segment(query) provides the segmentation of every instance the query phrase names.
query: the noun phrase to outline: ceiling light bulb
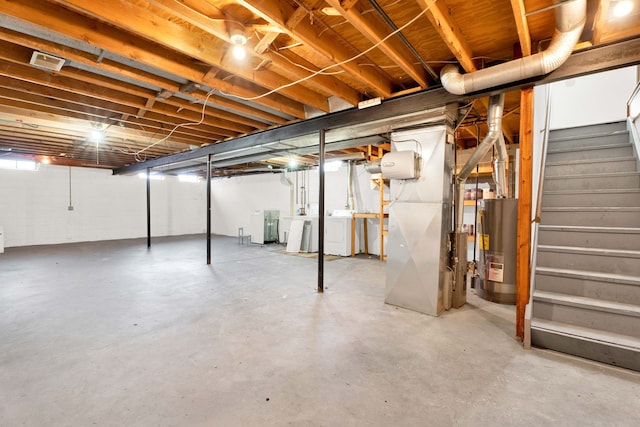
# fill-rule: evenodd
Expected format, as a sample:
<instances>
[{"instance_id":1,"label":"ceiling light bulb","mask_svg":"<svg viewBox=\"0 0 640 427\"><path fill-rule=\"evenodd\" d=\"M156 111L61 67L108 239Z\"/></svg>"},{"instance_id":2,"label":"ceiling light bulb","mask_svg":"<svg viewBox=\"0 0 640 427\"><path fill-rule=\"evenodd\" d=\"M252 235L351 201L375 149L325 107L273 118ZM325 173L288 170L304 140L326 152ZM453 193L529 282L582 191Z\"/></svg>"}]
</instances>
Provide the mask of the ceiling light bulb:
<instances>
[{"instance_id":1,"label":"ceiling light bulb","mask_svg":"<svg viewBox=\"0 0 640 427\"><path fill-rule=\"evenodd\" d=\"M101 132L98 130L95 129L91 131L91 139L95 141L95 142L99 142L102 140L103 136L102 132Z\"/></svg>"},{"instance_id":2,"label":"ceiling light bulb","mask_svg":"<svg viewBox=\"0 0 640 427\"><path fill-rule=\"evenodd\" d=\"M246 53L243 45L234 45L232 49L232 54L234 58L238 60L242 60L246 57Z\"/></svg>"},{"instance_id":3,"label":"ceiling light bulb","mask_svg":"<svg viewBox=\"0 0 640 427\"><path fill-rule=\"evenodd\" d=\"M624 0L616 2L616 3L613 10L613 13L615 17L623 17L628 15L633 9L633 1L629 0Z\"/></svg>"},{"instance_id":4,"label":"ceiling light bulb","mask_svg":"<svg viewBox=\"0 0 640 427\"><path fill-rule=\"evenodd\" d=\"M293 168L297 167L298 163L296 159L294 158L290 158L288 163L289 167Z\"/></svg>"}]
</instances>

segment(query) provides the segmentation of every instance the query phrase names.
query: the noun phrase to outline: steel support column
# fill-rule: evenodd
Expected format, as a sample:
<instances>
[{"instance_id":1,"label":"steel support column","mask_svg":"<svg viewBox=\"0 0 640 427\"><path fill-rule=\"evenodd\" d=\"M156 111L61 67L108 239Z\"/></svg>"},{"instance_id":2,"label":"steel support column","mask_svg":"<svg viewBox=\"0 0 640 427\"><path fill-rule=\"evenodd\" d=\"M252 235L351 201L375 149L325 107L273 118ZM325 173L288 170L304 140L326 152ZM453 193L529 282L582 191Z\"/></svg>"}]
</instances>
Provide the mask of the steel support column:
<instances>
[{"instance_id":1,"label":"steel support column","mask_svg":"<svg viewBox=\"0 0 640 427\"><path fill-rule=\"evenodd\" d=\"M207 208L207 212L206 216L207 220L207 265L211 265L211 182L212 172L211 168L212 158L212 154L208 154L207 157L206 180L207 180L206 186Z\"/></svg>"},{"instance_id":2,"label":"steel support column","mask_svg":"<svg viewBox=\"0 0 640 427\"><path fill-rule=\"evenodd\" d=\"M151 180L150 176L151 172L150 168L147 168L146 173L146 196L147 218L147 247L150 248L151 246L151 209L150 188L150 180Z\"/></svg>"},{"instance_id":3,"label":"steel support column","mask_svg":"<svg viewBox=\"0 0 640 427\"><path fill-rule=\"evenodd\" d=\"M317 291L322 294L324 290L324 282L323 278L324 266L324 249L325 207L325 130L321 129L319 132L319 163L318 167L319 175L319 213L318 247L318 284Z\"/></svg>"}]
</instances>

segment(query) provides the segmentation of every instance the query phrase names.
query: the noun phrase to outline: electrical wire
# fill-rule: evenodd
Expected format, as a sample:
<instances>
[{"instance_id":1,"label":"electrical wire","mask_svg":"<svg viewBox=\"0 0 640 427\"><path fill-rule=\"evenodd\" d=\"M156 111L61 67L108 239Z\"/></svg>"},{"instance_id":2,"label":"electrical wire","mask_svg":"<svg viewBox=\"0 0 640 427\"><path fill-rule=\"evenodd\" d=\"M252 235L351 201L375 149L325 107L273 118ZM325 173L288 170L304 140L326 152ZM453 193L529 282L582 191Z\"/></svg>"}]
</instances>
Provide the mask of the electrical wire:
<instances>
[{"instance_id":1,"label":"electrical wire","mask_svg":"<svg viewBox=\"0 0 640 427\"><path fill-rule=\"evenodd\" d=\"M203 103L200 120L197 122L191 122L175 125L168 135L136 152L135 157L136 161L140 161L139 158L140 154L157 145L168 140L176 130L182 127L195 126L202 124L205 118L206 105L209 99L216 91L224 96L238 99L246 101L251 101L263 98L286 88L299 84L319 75L323 74L328 70L338 67L355 60L367 54L385 42L394 35L408 27L414 23L428 11L430 7L427 7L414 17L402 26L390 33L382 39L367 49L359 53L352 57L334 64L332 64L310 74L310 75L273 89L260 95L252 97L244 97L237 95L227 93L215 88L209 91ZM221 21L229 21L231 20L209 18L209 19Z\"/></svg>"},{"instance_id":2,"label":"electrical wire","mask_svg":"<svg viewBox=\"0 0 640 427\"><path fill-rule=\"evenodd\" d=\"M201 112L201 119L197 122L189 122L175 125L168 135L142 149L137 152L136 155L137 156L147 150L159 144L168 140L173 134L178 129L182 127L195 126L202 124L204 122L207 103L209 99L215 91L215 89L208 92L203 104Z\"/></svg>"},{"instance_id":3,"label":"electrical wire","mask_svg":"<svg viewBox=\"0 0 640 427\"><path fill-rule=\"evenodd\" d=\"M286 88L299 84L325 72L330 69L338 67L355 60L365 55L375 49L397 33L403 30L412 24L425 14L430 8L426 8L417 15L401 27L390 33L374 45L352 57L334 64L332 64L296 81L280 86L265 93L254 97L243 97L236 95L228 94L218 90L218 92L225 96L232 97L246 101L251 101L263 98Z\"/></svg>"},{"instance_id":4,"label":"electrical wire","mask_svg":"<svg viewBox=\"0 0 640 427\"><path fill-rule=\"evenodd\" d=\"M277 50L269 49L269 51L279 56L291 64L295 66L303 69L311 73L314 73L318 70L314 70L303 65L295 62L288 58ZM324 72L320 74L324 75L336 75L344 73L344 69L339 71L333 72Z\"/></svg>"}]
</instances>

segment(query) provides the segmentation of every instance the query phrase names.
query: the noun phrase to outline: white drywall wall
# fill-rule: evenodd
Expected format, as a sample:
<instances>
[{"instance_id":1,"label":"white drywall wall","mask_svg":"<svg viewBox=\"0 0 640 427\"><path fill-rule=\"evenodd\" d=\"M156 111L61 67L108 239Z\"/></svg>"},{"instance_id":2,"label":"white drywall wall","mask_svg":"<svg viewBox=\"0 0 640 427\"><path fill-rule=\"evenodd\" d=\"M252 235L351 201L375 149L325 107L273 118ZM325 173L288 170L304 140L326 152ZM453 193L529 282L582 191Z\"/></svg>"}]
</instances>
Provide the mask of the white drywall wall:
<instances>
[{"instance_id":1,"label":"white drywall wall","mask_svg":"<svg viewBox=\"0 0 640 427\"><path fill-rule=\"evenodd\" d=\"M626 103L635 88L637 80L637 67L628 67L562 81L551 84L552 95L550 129L556 129L574 127L586 125L613 122L627 119Z\"/></svg>"},{"instance_id":2,"label":"white drywall wall","mask_svg":"<svg viewBox=\"0 0 640 427\"><path fill-rule=\"evenodd\" d=\"M215 234L236 236L240 227L244 227L245 233L249 225L251 213L257 210L279 210L281 217L290 216L290 187L282 173L252 175L240 177L216 179L212 181L212 229ZM345 163L339 170L325 172L325 212L330 213L338 209L346 209L347 199L348 168ZM371 176L361 165L355 168L354 192L357 212L379 212L379 191L371 185ZM298 200L296 205L296 172L289 172L287 176L294 186L294 214L301 205L302 174L306 174L307 204L305 209L308 214L316 213L319 199L318 172L316 167L307 172L299 171L297 175L298 188L297 192ZM376 255L379 251L378 221L368 220L369 252ZM360 222L358 232L362 232Z\"/></svg>"},{"instance_id":3,"label":"white drywall wall","mask_svg":"<svg viewBox=\"0 0 640 427\"><path fill-rule=\"evenodd\" d=\"M24 171L0 169L0 225L4 227L6 247L146 237L146 181L136 176L112 176L111 171L87 168L72 168L41 164L38 171ZM202 233L206 228L206 187L204 182L196 183L180 182L174 177L167 177L162 181L152 180L151 185L152 225L152 236L158 236ZM71 170L71 195L73 210L68 210L69 200L69 170Z\"/></svg>"}]
</instances>

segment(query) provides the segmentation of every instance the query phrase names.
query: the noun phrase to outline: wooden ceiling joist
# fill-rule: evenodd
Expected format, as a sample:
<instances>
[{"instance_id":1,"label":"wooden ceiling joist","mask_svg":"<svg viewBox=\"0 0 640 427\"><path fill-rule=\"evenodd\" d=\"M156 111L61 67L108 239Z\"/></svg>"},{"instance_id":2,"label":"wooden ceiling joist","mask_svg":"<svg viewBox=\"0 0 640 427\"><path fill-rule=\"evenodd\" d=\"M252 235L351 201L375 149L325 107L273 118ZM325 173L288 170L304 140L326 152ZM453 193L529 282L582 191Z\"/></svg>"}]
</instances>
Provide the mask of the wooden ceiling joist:
<instances>
[{"instance_id":1,"label":"wooden ceiling joist","mask_svg":"<svg viewBox=\"0 0 640 427\"><path fill-rule=\"evenodd\" d=\"M85 52L70 48L62 48L54 43L5 29L0 28L0 39L18 45L14 48L8 43L1 42L0 51L9 52L20 46L34 50L47 52L64 58L69 61L71 65L80 64L86 69L92 69L101 74L112 75L122 81L133 81L146 85L159 87L161 91L170 94L179 92L180 85L174 81L121 64L105 59L97 64L93 55ZM246 121L248 116L267 123L282 124L286 122L284 118L230 99L213 94L209 95L201 92L195 92L188 95L195 101L201 101L216 106L238 113L235 120L250 125L254 126ZM213 69L213 78L218 69ZM167 102L171 102L171 98L166 96ZM26 58L23 54L22 58Z\"/></svg>"},{"instance_id":2,"label":"wooden ceiling joist","mask_svg":"<svg viewBox=\"0 0 640 427\"><path fill-rule=\"evenodd\" d=\"M365 15L356 7L344 8L339 0L326 0L327 3L337 10L363 35L375 45L390 59L407 73L420 87L425 88L428 86L425 70L414 64L415 59L413 54L409 50L397 37L390 37L386 41L382 42L390 33L389 29L386 23L376 15L370 14Z\"/></svg>"},{"instance_id":3,"label":"wooden ceiling joist","mask_svg":"<svg viewBox=\"0 0 640 427\"><path fill-rule=\"evenodd\" d=\"M322 111L329 112L328 103L326 97L303 86L287 87L291 81L278 74L268 70L253 71L237 61L230 55L224 43L216 43L217 39L209 33L200 33L172 21L162 19L149 8L135 5L123 0L93 0L89 2L82 0L51 0L58 4L72 9L80 13L126 30L133 34L211 65L217 66L233 74L254 82L267 89L271 90L278 89L279 93L299 102L308 104ZM127 10L127 14L114 14L110 12L115 8Z\"/></svg>"},{"instance_id":4,"label":"wooden ceiling joist","mask_svg":"<svg viewBox=\"0 0 640 427\"><path fill-rule=\"evenodd\" d=\"M9 122L14 121L23 128L43 130L45 134L65 134L69 135L67 139L74 139L77 134L85 135L90 127L85 120L77 120L84 117L78 113L66 112L57 112L53 108L48 112L31 109L21 101L16 101L11 105L7 104L3 105L4 116ZM167 129L161 128L147 119L130 118L129 120L115 119L102 124L109 126L109 136L129 141L133 144L141 144L145 146L157 136L163 137L168 133ZM200 145L208 143L209 139L187 128L185 129L179 128L163 146L167 146L180 149L186 145Z\"/></svg>"},{"instance_id":5,"label":"wooden ceiling joist","mask_svg":"<svg viewBox=\"0 0 640 427\"><path fill-rule=\"evenodd\" d=\"M531 56L531 38L525 10L524 0L511 0L511 4L518 34L521 52L523 56Z\"/></svg>"},{"instance_id":6,"label":"wooden ceiling joist","mask_svg":"<svg viewBox=\"0 0 640 427\"><path fill-rule=\"evenodd\" d=\"M609 13L610 0L599 0L595 16L592 31L593 29L593 35L592 37L594 45L600 43L605 30L607 25L607 21Z\"/></svg>"},{"instance_id":7,"label":"wooden ceiling joist","mask_svg":"<svg viewBox=\"0 0 640 427\"><path fill-rule=\"evenodd\" d=\"M358 54L348 50L341 41L334 39L326 34L319 38L319 30L307 19L296 20L296 26L288 26L287 21L297 11L287 2L280 0L264 0L257 4L244 0L239 0L238 2L262 18L286 31L292 38L300 40L307 45L323 55L335 64L341 64L340 67L370 87L377 95L385 98L391 96L392 88L390 79L372 67L358 65L363 63L362 58L352 59Z\"/></svg>"},{"instance_id":8,"label":"wooden ceiling joist","mask_svg":"<svg viewBox=\"0 0 640 427\"><path fill-rule=\"evenodd\" d=\"M554 35L555 19L550 0L491 0L476 2L457 0L373 0L0 0L0 138L4 149L14 148L33 156L52 155L51 161L102 167L105 161L119 167L146 159L172 161L156 157L174 154L179 158L251 147L311 133L316 125L334 127L336 118L355 120L341 123L347 127L361 119L374 120L380 109L395 115L409 102L421 99L420 111L435 102L454 102L442 88L422 90L449 63L458 62L466 74L491 63L533 53L532 40L548 40ZM540 78L545 82L638 63L640 14L613 19L611 0L590 1L582 45L592 44L588 51L575 51L560 69ZM503 132L508 142L516 142L520 124L516 112L520 98L506 93ZM487 101L477 98L478 111L472 110L462 126L479 122L479 133L484 136ZM247 38L244 60L233 59L231 36L240 30ZM97 150L82 134L97 126L106 131L103 145ZM376 107L363 111L351 107L377 96L394 111ZM475 125L470 133L462 129L456 134L460 146L476 146ZM81 130L42 131L48 126L53 130L57 121L79 125ZM42 130L23 125L30 120L42 120ZM232 173L243 173L259 163L249 162ZM29 64L33 60L39 61L40 69ZM326 122L318 119L331 110ZM400 27L401 34L390 35Z\"/></svg>"},{"instance_id":9,"label":"wooden ceiling joist","mask_svg":"<svg viewBox=\"0 0 640 427\"><path fill-rule=\"evenodd\" d=\"M471 72L477 69L474 63L472 51L467 42L464 38L461 30L449 14L444 4L435 0L416 0L423 10L427 9L426 15L429 20L449 49L454 55L462 67L467 72Z\"/></svg>"},{"instance_id":10,"label":"wooden ceiling joist","mask_svg":"<svg viewBox=\"0 0 640 427\"><path fill-rule=\"evenodd\" d=\"M299 118L305 118L305 111L302 103L277 94L262 96L264 90L247 85L241 86L235 85L217 77L211 77L210 68L198 67L185 57L167 49L163 49L144 40L138 40L134 43L129 39L122 37L122 33L112 27L77 14L43 0L30 0L26 1L4 2L2 13L33 24L80 42L95 46L99 46L105 50L136 61L148 67L157 69L201 83L227 94L241 98L256 98L254 102Z\"/></svg>"},{"instance_id":11,"label":"wooden ceiling joist","mask_svg":"<svg viewBox=\"0 0 640 427\"><path fill-rule=\"evenodd\" d=\"M105 120L105 116L111 115L118 117L119 112L114 110L100 109L93 107L86 107L79 98L76 102L53 99L5 88L0 88L0 97L5 110L9 107L14 107L27 111L35 109L56 116L64 116L83 120L93 123L102 123L111 124L114 120ZM164 128L159 126L158 122L152 121L151 114L147 114L145 118L137 118L131 119L127 122L119 122L129 126L134 129L143 129L153 135L163 135L176 125L182 122L168 118L163 118ZM181 128L176 130L172 136L172 140L182 139L183 143L192 144L197 141L201 141L199 145L212 142L212 138L220 140L225 136L215 134L210 130L204 131L192 128ZM129 109L134 115L136 110ZM112 108L122 108L118 106Z\"/></svg>"},{"instance_id":12,"label":"wooden ceiling joist","mask_svg":"<svg viewBox=\"0 0 640 427\"><path fill-rule=\"evenodd\" d=\"M162 108L162 103L158 103L151 106L147 104L147 100L139 96L118 91L105 87L100 87L61 75L57 76L50 76L47 72L16 64L11 64L10 68L4 67L0 71L5 77L0 79L0 83L5 80L4 85L11 85L12 88L39 95L45 98L67 100L81 104L81 108L85 105L92 105L91 97L100 100L102 107L112 115L114 111L122 112L124 108L134 108L126 113L136 115L138 110L143 109L150 112L155 111L164 115L175 117L189 122L200 121L197 113L190 111L177 113L175 109ZM203 122L205 126L210 125L213 133L226 137L232 137L242 133L250 132L253 128L208 116ZM235 128L237 131L233 132L229 131L229 124L231 129ZM21 80L15 80L18 76ZM10 76L5 73L11 72Z\"/></svg>"},{"instance_id":13,"label":"wooden ceiling joist","mask_svg":"<svg viewBox=\"0 0 640 427\"><path fill-rule=\"evenodd\" d=\"M171 0L150 0L151 4L175 15L203 31L211 34L227 43L231 43L229 31L224 24L224 19L210 19L182 4ZM293 65L267 50L270 43L277 37L278 33L270 32L265 36L266 40L255 42L253 38L248 37L247 48L263 61L269 61L289 73L296 79L307 79L311 73L304 69ZM319 89L331 93L339 93L341 97L352 105L356 105L359 101L359 95L357 91L331 76L323 75L318 75L308 80L308 84L315 86ZM233 64L231 66L243 68L242 64ZM266 45L258 47L261 42Z\"/></svg>"}]
</instances>

